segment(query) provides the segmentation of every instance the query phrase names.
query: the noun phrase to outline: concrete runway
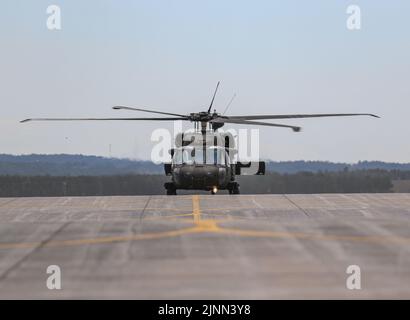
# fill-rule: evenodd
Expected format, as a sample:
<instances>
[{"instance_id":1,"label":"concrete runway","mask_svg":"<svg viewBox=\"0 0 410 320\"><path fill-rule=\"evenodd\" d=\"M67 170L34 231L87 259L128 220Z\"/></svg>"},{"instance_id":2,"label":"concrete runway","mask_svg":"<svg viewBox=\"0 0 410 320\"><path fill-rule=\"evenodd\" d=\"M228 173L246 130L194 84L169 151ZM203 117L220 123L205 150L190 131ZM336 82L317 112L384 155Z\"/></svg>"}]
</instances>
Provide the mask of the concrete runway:
<instances>
[{"instance_id":1,"label":"concrete runway","mask_svg":"<svg viewBox=\"0 0 410 320\"><path fill-rule=\"evenodd\" d=\"M194 299L347 298L410 298L410 194L329 194L324 195L216 195L89 197L44 198L0 198L0 298L37 298L44 299L75 298ZM46 268L50 265L59 265L62 275L62 290L49 290L46 286ZM358 265L361 269L361 290L347 290L346 285L348 265Z\"/></svg>"}]
</instances>

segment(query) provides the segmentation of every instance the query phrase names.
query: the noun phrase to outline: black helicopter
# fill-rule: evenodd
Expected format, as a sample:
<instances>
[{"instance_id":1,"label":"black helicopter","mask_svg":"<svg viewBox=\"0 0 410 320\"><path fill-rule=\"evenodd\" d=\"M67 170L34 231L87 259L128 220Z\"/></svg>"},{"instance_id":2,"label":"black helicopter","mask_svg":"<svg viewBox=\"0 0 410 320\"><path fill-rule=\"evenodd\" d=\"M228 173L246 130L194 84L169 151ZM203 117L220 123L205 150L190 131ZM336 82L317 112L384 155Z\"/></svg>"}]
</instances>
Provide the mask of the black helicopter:
<instances>
[{"instance_id":1,"label":"black helicopter","mask_svg":"<svg viewBox=\"0 0 410 320\"><path fill-rule=\"evenodd\" d=\"M207 111L185 115L124 106L113 106L114 110L125 110L138 111L164 115L169 117L141 118L34 118L26 119L19 122L40 121L109 121L113 120L134 121L169 121L182 120L194 122L195 131L190 133L179 133L176 138L175 147L170 150L172 161L164 164L164 169L167 176L171 176L171 181L164 184L167 195L176 195L177 189L200 190L210 191L214 195L219 189L228 190L230 194L240 194L239 184L235 180L235 175L246 174L264 175L265 171L265 165L263 161L243 163L233 159L237 151L235 147L234 137L229 133L221 133L216 131L227 123L247 125L254 125L287 128L291 129L295 132L299 132L302 128L295 126L258 121L254 120L281 119L309 118L324 117L357 116L369 116L379 118L377 115L366 113L313 114L252 115L240 116L229 116L211 111L220 82L218 82L209 107Z\"/></svg>"}]
</instances>

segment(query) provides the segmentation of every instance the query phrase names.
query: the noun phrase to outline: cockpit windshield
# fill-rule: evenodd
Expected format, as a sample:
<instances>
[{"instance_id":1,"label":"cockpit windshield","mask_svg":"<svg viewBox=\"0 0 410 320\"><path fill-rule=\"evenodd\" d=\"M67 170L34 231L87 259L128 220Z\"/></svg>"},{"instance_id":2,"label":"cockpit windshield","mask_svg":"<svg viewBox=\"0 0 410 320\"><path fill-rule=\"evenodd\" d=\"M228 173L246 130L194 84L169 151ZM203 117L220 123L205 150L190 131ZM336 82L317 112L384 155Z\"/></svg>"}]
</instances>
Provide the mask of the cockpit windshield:
<instances>
[{"instance_id":1,"label":"cockpit windshield","mask_svg":"<svg viewBox=\"0 0 410 320\"><path fill-rule=\"evenodd\" d=\"M173 159L173 163L177 165L184 164L192 165L193 164L204 164L221 165L229 164L229 160L226 152L224 148L216 147L209 147L204 150L202 147L184 147L186 148L175 149Z\"/></svg>"}]
</instances>

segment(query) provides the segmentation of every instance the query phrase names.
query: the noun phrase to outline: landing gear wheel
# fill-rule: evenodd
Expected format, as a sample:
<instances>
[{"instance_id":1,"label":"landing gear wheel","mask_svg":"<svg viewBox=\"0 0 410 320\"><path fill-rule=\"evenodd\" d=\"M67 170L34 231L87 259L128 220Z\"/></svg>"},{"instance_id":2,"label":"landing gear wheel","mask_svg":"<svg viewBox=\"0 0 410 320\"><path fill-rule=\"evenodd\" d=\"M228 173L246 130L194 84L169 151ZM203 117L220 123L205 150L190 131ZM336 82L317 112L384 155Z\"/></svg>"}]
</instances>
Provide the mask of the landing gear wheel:
<instances>
[{"instance_id":1,"label":"landing gear wheel","mask_svg":"<svg viewBox=\"0 0 410 320\"><path fill-rule=\"evenodd\" d=\"M175 185L171 182L167 182L169 183L165 183L164 186L166 189L166 194L169 195L175 195L177 194L176 191Z\"/></svg>"},{"instance_id":2,"label":"landing gear wheel","mask_svg":"<svg viewBox=\"0 0 410 320\"><path fill-rule=\"evenodd\" d=\"M229 189L228 188L229 194L240 194L240 190L239 185L238 183L233 183Z\"/></svg>"}]
</instances>

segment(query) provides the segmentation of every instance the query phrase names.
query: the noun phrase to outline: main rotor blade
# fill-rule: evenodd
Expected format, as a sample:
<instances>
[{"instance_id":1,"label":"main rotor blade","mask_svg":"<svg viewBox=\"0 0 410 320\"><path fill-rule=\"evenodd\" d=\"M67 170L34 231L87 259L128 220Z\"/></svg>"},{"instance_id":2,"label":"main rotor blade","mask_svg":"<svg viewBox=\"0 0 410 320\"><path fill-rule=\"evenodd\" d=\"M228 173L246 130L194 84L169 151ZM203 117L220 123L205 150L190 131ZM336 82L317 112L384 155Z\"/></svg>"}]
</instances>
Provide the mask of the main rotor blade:
<instances>
[{"instance_id":1,"label":"main rotor blade","mask_svg":"<svg viewBox=\"0 0 410 320\"><path fill-rule=\"evenodd\" d=\"M185 115L177 114L173 113L163 112L151 110L138 108L123 106L114 106L113 109L116 110L128 110L146 112L160 114L176 116L183 117L188 117Z\"/></svg>"},{"instance_id":2,"label":"main rotor blade","mask_svg":"<svg viewBox=\"0 0 410 320\"><path fill-rule=\"evenodd\" d=\"M176 118L177 117L170 118L172 117L168 118L32 118L21 120L20 123L23 123L31 121L105 121L103 120L110 121L114 120L135 121L148 120L151 121L163 121L184 120L188 120L188 117L183 117L185 118L180 117Z\"/></svg>"},{"instance_id":3,"label":"main rotor blade","mask_svg":"<svg viewBox=\"0 0 410 320\"><path fill-rule=\"evenodd\" d=\"M221 114L224 115L225 115L225 114L229 108L236 96L236 93L235 93L227 105L223 113Z\"/></svg>"},{"instance_id":4,"label":"main rotor blade","mask_svg":"<svg viewBox=\"0 0 410 320\"><path fill-rule=\"evenodd\" d=\"M214 94L212 99L208 110L208 114L209 114L213 105L215 97L219 87L220 81L218 81Z\"/></svg>"},{"instance_id":5,"label":"main rotor blade","mask_svg":"<svg viewBox=\"0 0 410 320\"><path fill-rule=\"evenodd\" d=\"M267 126L278 127L289 128L293 130L294 132L298 132L301 131L301 127L288 125L271 123L254 121L250 121L238 119L233 119L217 118L215 119L210 121L210 122L221 123L232 123L236 124L255 125Z\"/></svg>"},{"instance_id":6,"label":"main rotor blade","mask_svg":"<svg viewBox=\"0 0 410 320\"><path fill-rule=\"evenodd\" d=\"M283 119L302 118L306 118L327 117L333 117L354 116L369 116L373 117L380 118L380 117L374 114L362 113L345 113L343 114L297 114L291 115L293 114L287 115L265 115L233 116L227 116L228 119L252 120L265 119Z\"/></svg>"}]
</instances>

